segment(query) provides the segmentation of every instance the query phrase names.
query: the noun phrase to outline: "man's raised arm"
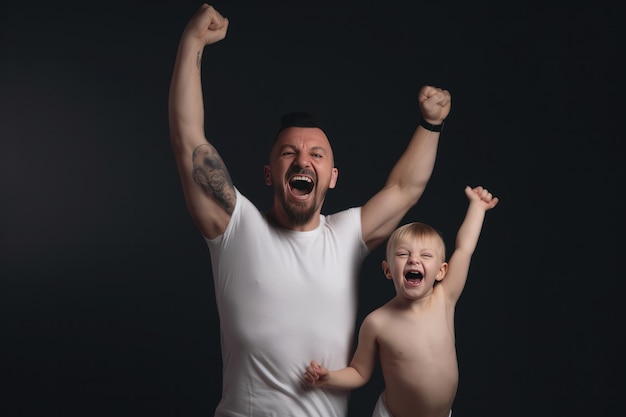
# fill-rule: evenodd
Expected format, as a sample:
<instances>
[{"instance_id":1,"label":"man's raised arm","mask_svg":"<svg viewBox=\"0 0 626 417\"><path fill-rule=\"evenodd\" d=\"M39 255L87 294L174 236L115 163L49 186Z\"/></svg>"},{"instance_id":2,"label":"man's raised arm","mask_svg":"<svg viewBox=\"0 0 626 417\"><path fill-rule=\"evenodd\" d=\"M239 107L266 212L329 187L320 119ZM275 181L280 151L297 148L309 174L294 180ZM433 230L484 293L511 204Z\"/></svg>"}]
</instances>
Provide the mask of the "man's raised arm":
<instances>
[{"instance_id":1,"label":"man's raised arm","mask_svg":"<svg viewBox=\"0 0 626 417\"><path fill-rule=\"evenodd\" d=\"M415 131L407 148L393 168L384 187L363 206L361 217L363 240L371 250L387 238L411 207L415 205L424 191L434 168L438 147L440 126L448 115L451 107L451 98L448 91L430 86L423 86L419 93L419 103L422 116L422 122Z\"/></svg>"},{"instance_id":2,"label":"man's raised arm","mask_svg":"<svg viewBox=\"0 0 626 417\"><path fill-rule=\"evenodd\" d=\"M205 46L224 39L228 26L228 19L224 18L211 6L203 4L192 17L187 24L180 39L170 87L168 108L169 116L170 136L188 209L192 218L204 236L212 238L222 234L230 218L236 201L235 191L227 169L216 149L207 141L204 131L204 111L201 81L201 61Z\"/></svg>"}]
</instances>

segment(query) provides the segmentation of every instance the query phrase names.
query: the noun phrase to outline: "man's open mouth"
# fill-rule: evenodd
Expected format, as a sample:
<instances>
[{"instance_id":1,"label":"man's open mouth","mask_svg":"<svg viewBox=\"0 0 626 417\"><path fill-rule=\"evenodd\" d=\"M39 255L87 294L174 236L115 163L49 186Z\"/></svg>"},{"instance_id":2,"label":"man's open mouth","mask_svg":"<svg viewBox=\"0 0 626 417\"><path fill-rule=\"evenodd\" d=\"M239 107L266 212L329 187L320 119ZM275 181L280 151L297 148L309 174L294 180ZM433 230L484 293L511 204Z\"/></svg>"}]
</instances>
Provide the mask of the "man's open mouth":
<instances>
[{"instance_id":1,"label":"man's open mouth","mask_svg":"<svg viewBox=\"0 0 626 417\"><path fill-rule=\"evenodd\" d=\"M305 196L311 193L314 187L314 182L310 177L302 175L295 175L289 180L289 184L292 194L299 196Z\"/></svg>"}]
</instances>

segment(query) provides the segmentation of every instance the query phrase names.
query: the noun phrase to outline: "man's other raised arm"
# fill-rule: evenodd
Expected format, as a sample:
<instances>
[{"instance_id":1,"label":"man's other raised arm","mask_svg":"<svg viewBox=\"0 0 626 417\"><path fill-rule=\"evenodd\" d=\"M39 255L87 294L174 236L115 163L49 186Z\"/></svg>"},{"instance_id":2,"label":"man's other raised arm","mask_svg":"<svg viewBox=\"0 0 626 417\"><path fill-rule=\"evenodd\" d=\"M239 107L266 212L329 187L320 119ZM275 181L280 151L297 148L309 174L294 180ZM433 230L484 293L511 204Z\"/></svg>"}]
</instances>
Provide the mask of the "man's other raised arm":
<instances>
[{"instance_id":1,"label":"man's other raised arm","mask_svg":"<svg viewBox=\"0 0 626 417\"><path fill-rule=\"evenodd\" d=\"M387 238L396 227L410 208L414 206L422 195L425 189L434 168L437 152L440 132L429 130L420 125L415 131L407 148L393 168L384 187L363 206L361 217L363 240L371 250ZM448 115L451 107L451 98L448 91L430 86L425 86L420 89L419 96L419 103L423 121L432 125L441 125Z\"/></svg>"},{"instance_id":2,"label":"man's other raised arm","mask_svg":"<svg viewBox=\"0 0 626 417\"><path fill-rule=\"evenodd\" d=\"M203 4L187 23L180 40L170 86L168 108L170 136L188 209L193 220L204 236L214 238L223 233L233 211L236 199L234 187L226 167L216 149L207 141L204 131L204 111L201 81L201 61L205 46L220 41L225 37L228 26L228 19L224 18L211 6Z\"/></svg>"}]
</instances>

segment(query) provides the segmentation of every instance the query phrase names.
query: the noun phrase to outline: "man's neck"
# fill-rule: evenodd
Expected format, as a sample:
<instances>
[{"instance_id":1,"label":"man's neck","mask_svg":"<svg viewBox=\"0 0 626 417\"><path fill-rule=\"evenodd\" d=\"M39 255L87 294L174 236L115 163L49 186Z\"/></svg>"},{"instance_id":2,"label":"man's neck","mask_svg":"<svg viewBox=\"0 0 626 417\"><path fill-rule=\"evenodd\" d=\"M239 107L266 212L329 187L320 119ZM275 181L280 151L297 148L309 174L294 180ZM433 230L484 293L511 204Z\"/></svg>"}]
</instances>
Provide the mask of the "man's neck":
<instances>
[{"instance_id":1,"label":"man's neck","mask_svg":"<svg viewBox=\"0 0 626 417\"><path fill-rule=\"evenodd\" d=\"M320 217L318 212L310 218L305 224L299 224L297 225L290 221L287 215L283 212L279 210L278 211L274 205L266 214L266 217L270 223L277 227L288 230L302 232L310 231L315 229L319 226L320 222Z\"/></svg>"}]
</instances>

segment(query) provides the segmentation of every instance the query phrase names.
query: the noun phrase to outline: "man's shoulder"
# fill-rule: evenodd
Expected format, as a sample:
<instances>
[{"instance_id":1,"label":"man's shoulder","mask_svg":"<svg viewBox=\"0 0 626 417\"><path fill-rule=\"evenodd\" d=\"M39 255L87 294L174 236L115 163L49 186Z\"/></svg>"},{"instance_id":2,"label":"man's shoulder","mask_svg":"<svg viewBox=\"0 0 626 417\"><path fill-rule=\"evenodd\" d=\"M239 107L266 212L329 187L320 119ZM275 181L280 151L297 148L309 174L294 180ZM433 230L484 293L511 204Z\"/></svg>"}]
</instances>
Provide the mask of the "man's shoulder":
<instances>
[{"instance_id":1,"label":"man's shoulder","mask_svg":"<svg viewBox=\"0 0 626 417\"><path fill-rule=\"evenodd\" d=\"M320 215L321 224L327 229L334 230L340 229L341 230L357 230L360 236L361 230L361 224L360 207L353 207L345 209L326 215Z\"/></svg>"},{"instance_id":2,"label":"man's shoulder","mask_svg":"<svg viewBox=\"0 0 626 417\"><path fill-rule=\"evenodd\" d=\"M322 214L321 217L326 219L326 221L339 221L348 217L360 216L361 207L360 206L356 207L351 207L336 211L330 214Z\"/></svg>"}]
</instances>

